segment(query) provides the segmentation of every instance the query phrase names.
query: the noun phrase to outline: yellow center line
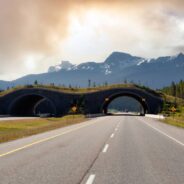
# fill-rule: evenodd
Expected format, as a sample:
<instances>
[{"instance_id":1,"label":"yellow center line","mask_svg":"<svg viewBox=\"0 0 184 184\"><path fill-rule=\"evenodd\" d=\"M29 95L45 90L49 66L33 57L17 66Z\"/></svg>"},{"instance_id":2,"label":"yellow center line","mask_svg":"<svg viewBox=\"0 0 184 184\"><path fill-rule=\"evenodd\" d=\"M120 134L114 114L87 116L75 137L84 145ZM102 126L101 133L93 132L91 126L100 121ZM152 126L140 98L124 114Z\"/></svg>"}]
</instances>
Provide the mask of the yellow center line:
<instances>
[{"instance_id":1,"label":"yellow center line","mask_svg":"<svg viewBox=\"0 0 184 184\"><path fill-rule=\"evenodd\" d=\"M81 127L74 128L72 129L61 133L47 138L42 139L26 145L13 150L7 152L2 154L0 154L0 158L1 157L12 154L13 153L17 152L21 150L25 149L34 145L48 141L60 136L67 134L80 129L91 125L95 123L97 123L95 122L97 121L93 122L89 124L80 126Z\"/></svg>"}]
</instances>

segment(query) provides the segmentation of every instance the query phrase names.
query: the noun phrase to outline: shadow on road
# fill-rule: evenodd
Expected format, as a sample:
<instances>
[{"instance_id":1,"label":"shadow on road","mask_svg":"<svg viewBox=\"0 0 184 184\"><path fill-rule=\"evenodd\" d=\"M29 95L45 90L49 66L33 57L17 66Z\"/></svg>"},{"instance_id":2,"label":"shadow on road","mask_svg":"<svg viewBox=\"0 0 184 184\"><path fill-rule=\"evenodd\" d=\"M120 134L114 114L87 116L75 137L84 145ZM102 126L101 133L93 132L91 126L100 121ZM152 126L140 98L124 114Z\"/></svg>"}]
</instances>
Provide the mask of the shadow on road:
<instances>
[{"instance_id":1,"label":"shadow on road","mask_svg":"<svg viewBox=\"0 0 184 184\"><path fill-rule=\"evenodd\" d=\"M144 116L144 114L137 114L123 113L114 114L112 113L108 113L105 115L110 116Z\"/></svg>"}]
</instances>

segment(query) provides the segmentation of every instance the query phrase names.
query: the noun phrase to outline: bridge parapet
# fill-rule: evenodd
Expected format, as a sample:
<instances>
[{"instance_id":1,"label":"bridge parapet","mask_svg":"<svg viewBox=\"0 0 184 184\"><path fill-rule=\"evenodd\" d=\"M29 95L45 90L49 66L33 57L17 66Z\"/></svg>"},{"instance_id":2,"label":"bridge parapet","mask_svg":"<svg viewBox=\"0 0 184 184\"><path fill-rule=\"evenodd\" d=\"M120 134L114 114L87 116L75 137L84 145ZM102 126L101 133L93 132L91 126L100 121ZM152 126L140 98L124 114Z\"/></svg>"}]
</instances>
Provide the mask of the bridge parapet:
<instances>
[{"instance_id":1,"label":"bridge parapet","mask_svg":"<svg viewBox=\"0 0 184 184\"><path fill-rule=\"evenodd\" d=\"M80 111L85 114L98 114L107 112L107 108L110 102L116 98L122 96L129 96L136 99L141 103L144 108L145 113L153 114L157 114L161 111L163 102L162 98L146 91L141 89L135 88L117 88L107 89L99 91L87 93L68 93L52 90L39 88L23 89L17 90L6 95L0 98L0 114L6 114L23 116L30 115L35 115L35 113L40 111L45 113L49 111L56 116L60 116L68 113L73 105L77 106ZM50 108L47 107L50 106Z\"/></svg>"}]
</instances>

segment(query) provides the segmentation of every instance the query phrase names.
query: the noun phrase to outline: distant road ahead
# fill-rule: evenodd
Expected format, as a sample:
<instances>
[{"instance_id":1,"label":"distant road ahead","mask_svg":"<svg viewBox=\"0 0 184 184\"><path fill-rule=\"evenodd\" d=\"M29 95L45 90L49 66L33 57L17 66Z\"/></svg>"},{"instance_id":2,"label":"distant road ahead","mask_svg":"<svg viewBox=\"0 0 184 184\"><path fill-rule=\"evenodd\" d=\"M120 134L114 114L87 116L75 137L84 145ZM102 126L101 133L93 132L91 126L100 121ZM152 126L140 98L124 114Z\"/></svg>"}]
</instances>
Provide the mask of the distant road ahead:
<instances>
[{"instance_id":1,"label":"distant road ahead","mask_svg":"<svg viewBox=\"0 0 184 184\"><path fill-rule=\"evenodd\" d=\"M87 122L60 129L18 140L7 143L0 144L0 183L3 184L91 184L179 184L184 184L184 130L163 124L151 119L145 117L129 116L110 116L104 117L96 118Z\"/></svg>"}]
</instances>

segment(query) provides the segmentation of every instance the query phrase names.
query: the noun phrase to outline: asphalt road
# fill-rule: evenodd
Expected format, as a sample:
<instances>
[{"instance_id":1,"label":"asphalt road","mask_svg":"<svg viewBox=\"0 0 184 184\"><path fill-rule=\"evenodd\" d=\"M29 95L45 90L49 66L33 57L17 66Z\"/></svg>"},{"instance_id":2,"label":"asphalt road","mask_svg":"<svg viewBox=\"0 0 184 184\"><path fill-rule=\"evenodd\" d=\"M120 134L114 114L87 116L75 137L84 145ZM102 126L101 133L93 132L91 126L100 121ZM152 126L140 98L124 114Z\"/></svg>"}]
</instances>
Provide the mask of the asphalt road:
<instances>
[{"instance_id":1,"label":"asphalt road","mask_svg":"<svg viewBox=\"0 0 184 184\"><path fill-rule=\"evenodd\" d=\"M184 184L184 130L164 124L150 118L134 116L111 116L96 118L87 122L60 129L18 140L6 143L0 144L0 184L90 184L178 184Z\"/></svg>"},{"instance_id":2,"label":"asphalt road","mask_svg":"<svg viewBox=\"0 0 184 184\"><path fill-rule=\"evenodd\" d=\"M17 120L31 119L35 119L38 117L14 117L4 116L0 116L0 121L4 121Z\"/></svg>"}]
</instances>

